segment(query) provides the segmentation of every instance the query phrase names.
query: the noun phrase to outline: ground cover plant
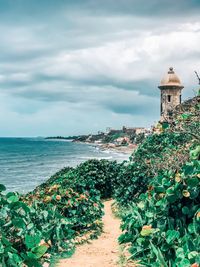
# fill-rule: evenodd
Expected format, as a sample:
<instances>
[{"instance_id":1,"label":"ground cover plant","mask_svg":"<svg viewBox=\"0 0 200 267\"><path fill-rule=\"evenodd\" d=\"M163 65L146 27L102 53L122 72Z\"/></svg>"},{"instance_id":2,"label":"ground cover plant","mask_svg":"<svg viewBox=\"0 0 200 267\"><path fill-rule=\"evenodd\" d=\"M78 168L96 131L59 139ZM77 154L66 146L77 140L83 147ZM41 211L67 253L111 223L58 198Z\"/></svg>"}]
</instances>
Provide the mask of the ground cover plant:
<instances>
[{"instance_id":1,"label":"ground cover plant","mask_svg":"<svg viewBox=\"0 0 200 267\"><path fill-rule=\"evenodd\" d=\"M178 266L182 267L189 266L196 263L200 265L200 184L199 182L200 178L199 174L200 164L196 157L200 156L197 154L182 166L179 172L166 171L162 174L157 176L150 184L149 188L145 194L141 194L137 203L132 204L130 211L125 217L122 229L126 231L119 239L121 243L126 242L130 242L131 246L130 250L131 254L131 258L139 260L142 266ZM197 149L200 154L200 147L196 147L196 148L190 151L192 155Z\"/></svg>"},{"instance_id":2,"label":"ground cover plant","mask_svg":"<svg viewBox=\"0 0 200 267\"><path fill-rule=\"evenodd\" d=\"M113 184L118 174L122 164L117 164L117 161L99 160L93 159L80 164L76 169L69 171L67 179L63 180L63 186L69 185L75 189L81 192L85 191L89 191L93 194L97 194L104 199L109 198L113 196Z\"/></svg>"},{"instance_id":3,"label":"ground cover plant","mask_svg":"<svg viewBox=\"0 0 200 267\"><path fill-rule=\"evenodd\" d=\"M101 231L102 226L100 222L103 213L102 208L103 206L99 199L89 196L89 194L80 194L72 190L65 191L58 186L53 186L48 188L48 192L44 191L39 195L35 195L31 198L22 197L15 193L9 193L6 195L1 194L0 204L1 208L1 213L0 226L1 230L0 257L3 266L23 266L20 264L24 263L28 266L41 266L40 262L40 258L44 256L44 259L49 256L47 253L58 253L64 256L72 254L74 250L74 244L77 236L81 236L88 232L91 238L96 237Z\"/></svg>"},{"instance_id":4,"label":"ground cover plant","mask_svg":"<svg viewBox=\"0 0 200 267\"><path fill-rule=\"evenodd\" d=\"M153 135L144 142L133 156L132 170L126 168L125 173L128 172L134 181L134 185L127 183L121 191L121 199L119 194L118 199L118 203L126 204L128 199L127 211L122 217L122 227L123 233L119 239L120 243L126 244L129 248L130 258L136 260L139 266L190 267L198 267L200 264L200 161L200 145L199 98L197 97L178 108L173 121L163 124L158 134ZM149 165L141 182L141 176L136 176L138 166L136 163L138 154L140 154L139 160L145 162ZM145 186L145 189L137 188L137 186ZM132 200L127 192L131 192Z\"/></svg>"},{"instance_id":5,"label":"ground cover plant","mask_svg":"<svg viewBox=\"0 0 200 267\"><path fill-rule=\"evenodd\" d=\"M95 238L102 232L102 225L101 220L103 213L103 205L101 199L111 197L112 191L111 186L108 181L111 181L117 173L118 167L117 163L104 160L90 160L74 168L65 168L51 177L51 178L31 192L26 195L21 195L17 193L11 193L3 194L5 187L1 184L0 191L0 261L3 266L23 266L24 263L27 266L41 266L42 262L47 261L50 254L58 254L62 256L70 256L74 251L76 242L77 244L89 239Z\"/></svg>"},{"instance_id":6,"label":"ground cover plant","mask_svg":"<svg viewBox=\"0 0 200 267\"><path fill-rule=\"evenodd\" d=\"M122 164L118 175L115 180L113 184L114 190L114 196L117 201L122 205L126 205L131 202L135 199L142 193L146 192L149 183L152 178L161 170L165 170L169 168L169 165L173 165L171 161L176 161L176 165L177 164L181 165L187 156L184 157L185 152L182 148L187 142L190 138L182 135L178 133L176 134L169 132L162 132L164 133L152 135L146 138L143 143L139 146L137 150L132 156L129 162ZM183 160L178 162L175 159L177 154L182 153ZM174 157L171 155L174 154Z\"/></svg>"},{"instance_id":7,"label":"ground cover plant","mask_svg":"<svg viewBox=\"0 0 200 267\"><path fill-rule=\"evenodd\" d=\"M75 168L65 168L54 175L48 180L44 183L36 188L33 192L39 194L40 191L46 188L51 185L59 184L61 187L68 188L72 188L81 192L90 191L90 194L99 195L104 199L112 197L113 193L113 184L118 174L122 164L119 164L115 161L109 161L104 159L100 160L92 159L82 163Z\"/></svg>"}]
</instances>

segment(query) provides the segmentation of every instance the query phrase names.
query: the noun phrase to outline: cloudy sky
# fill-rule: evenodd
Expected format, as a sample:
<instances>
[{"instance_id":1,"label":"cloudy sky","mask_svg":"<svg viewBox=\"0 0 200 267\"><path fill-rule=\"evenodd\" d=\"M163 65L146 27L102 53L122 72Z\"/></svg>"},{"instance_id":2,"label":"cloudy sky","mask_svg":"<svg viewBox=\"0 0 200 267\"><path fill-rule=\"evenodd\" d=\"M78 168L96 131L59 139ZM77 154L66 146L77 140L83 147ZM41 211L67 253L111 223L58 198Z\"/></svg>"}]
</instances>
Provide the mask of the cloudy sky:
<instances>
[{"instance_id":1,"label":"cloudy sky","mask_svg":"<svg viewBox=\"0 0 200 267\"><path fill-rule=\"evenodd\" d=\"M103 130L108 126L119 128L123 125L130 126L149 126L159 118L159 91L157 87L162 77L167 71L169 67L173 66L184 84L183 99L193 95L198 86L194 70L200 71L200 0L69 0L0 0L0 136L31 136L66 135L95 132L99 130Z\"/></svg>"}]
</instances>

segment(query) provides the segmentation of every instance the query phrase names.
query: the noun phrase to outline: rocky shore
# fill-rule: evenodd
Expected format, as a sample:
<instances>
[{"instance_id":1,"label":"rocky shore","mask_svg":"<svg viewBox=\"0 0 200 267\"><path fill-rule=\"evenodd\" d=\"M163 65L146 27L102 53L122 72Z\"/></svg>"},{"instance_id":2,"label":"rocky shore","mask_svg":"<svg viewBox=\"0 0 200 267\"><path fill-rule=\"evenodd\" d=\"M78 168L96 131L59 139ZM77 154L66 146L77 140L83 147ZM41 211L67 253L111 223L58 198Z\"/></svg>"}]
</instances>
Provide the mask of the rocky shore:
<instances>
[{"instance_id":1,"label":"rocky shore","mask_svg":"<svg viewBox=\"0 0 200 267\"><path fill-rule=\"evenodd\" d=\"M102 143L88 143L86 144L94 146L96 147L103 151L109 151L113 152L126 154L130 155L137 149L137 145L135 144L131 144L124 146L120 145L116 145L112 143L106 143L108 144Z\"/></svg>"}]
</instances>

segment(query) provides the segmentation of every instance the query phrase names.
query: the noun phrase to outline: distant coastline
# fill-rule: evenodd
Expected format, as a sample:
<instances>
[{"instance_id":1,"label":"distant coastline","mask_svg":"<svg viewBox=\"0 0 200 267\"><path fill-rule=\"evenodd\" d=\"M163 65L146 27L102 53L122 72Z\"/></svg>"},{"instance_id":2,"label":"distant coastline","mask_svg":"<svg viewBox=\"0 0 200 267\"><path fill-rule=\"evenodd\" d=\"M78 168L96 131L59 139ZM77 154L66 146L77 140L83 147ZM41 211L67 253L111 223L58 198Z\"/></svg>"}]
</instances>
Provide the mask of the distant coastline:
<instances>
[{"instance_id":1,"label":"distant coastline","mask_svg":"<svg viewBox=\"0 0 200 267\"><path fill-rule=\"evenodd\" d=\"M74 137L70 137L58 136L51 136L53 137L49 136L51 137L45 137L46 140L66 140L73 141L74 139Z\"/></svg>"},{"instance_id":2,"label":"distant coastline","mask_svg":"<svg viewBox=\"0 0 200 267\"><path fill-rule=\"evenodd\" d=\"M142 142L147 135L151 134L150 130L143 127L137 128L139 127L132 127L132 128L124 126L122 129L114 129L108 128L106 132L100 132L99 130L98 134L79 135L75 136L59 136L47 137L44 139L51 140L64 140L79 143L84 143L90 145L96 146L97 147L101 150L103 151L108 150L112 152L114 152L126 154L132 154L134 150L136 150L137 146Z\"/></svg>"},{"instance_id":3,"label":"distant coastline","mask_svg":"<svg viewBox=\"0 0 200 267\"><path fill-rule=\"evenodd\" d=\"M58 137L46 137L45 140L62 141L74 142L77 143L89 145L100 149L100 150L105 152L106 151L115 152L113 153L130 154L130 156L137 147L137 145L126 145L128 146L123 145L119 145L117 146L110 143L97 143L93 142L79 141L78 140L66 137L61 137L62 136Z\"/></svg>"}]
</instances>

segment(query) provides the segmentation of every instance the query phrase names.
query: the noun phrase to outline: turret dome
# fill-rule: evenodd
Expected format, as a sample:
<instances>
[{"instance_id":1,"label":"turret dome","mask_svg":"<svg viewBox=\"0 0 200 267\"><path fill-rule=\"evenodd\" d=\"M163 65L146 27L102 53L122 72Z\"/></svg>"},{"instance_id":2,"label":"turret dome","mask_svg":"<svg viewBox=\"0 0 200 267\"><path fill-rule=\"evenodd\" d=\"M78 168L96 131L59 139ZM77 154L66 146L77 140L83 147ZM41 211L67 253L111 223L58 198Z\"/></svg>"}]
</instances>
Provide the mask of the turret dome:
<instances>
[{"instance_id":1,"label":"turret dome","mask_svg":"<svg viewBox=\"0 0 200 267\"><path fill-rule=\"evenodd\" d=\"M182 85L180 80L176 73L175 73L173 68L171 67L170 67L168 72L163 78L160 83L159 88L161 89L165 87L177 87L182 89L184 86Z\"/></svg>"}]
</instances>

